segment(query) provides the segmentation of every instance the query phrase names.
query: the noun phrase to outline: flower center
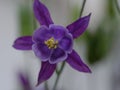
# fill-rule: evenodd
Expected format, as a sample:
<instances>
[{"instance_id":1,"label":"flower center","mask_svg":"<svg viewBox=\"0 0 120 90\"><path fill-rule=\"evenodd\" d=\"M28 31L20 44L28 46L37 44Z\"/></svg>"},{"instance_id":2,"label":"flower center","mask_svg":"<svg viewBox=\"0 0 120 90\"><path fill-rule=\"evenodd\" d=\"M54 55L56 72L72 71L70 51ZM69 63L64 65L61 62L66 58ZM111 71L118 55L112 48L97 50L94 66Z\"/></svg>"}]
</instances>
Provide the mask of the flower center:
<instances>
[{"instance_id":1,"label":"flower center","mask_svg":"<svg viewBox=\"0 0 120 90\"><path fill-rule=\"evenodd\" d=\"M44 42L45 44L45 46L46 44L49 49L53 49L57 48L58 43L57 39L55 42L55 39L52 37Z\"/></svg>"}]
</instances>

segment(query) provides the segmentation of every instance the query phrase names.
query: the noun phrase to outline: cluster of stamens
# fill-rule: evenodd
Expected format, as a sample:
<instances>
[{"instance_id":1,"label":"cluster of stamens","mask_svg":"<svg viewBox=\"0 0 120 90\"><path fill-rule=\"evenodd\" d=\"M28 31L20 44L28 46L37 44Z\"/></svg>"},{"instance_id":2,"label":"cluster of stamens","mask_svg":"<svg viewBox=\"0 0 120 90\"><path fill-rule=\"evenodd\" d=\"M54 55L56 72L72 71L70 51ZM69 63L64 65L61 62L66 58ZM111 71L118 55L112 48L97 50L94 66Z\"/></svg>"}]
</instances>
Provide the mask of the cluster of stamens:
<instances>
[{"instance_id":1,"label":"cluster of stamens","mask_svg":"<svg viewBox=\"0 0 120 90\"><path fill-rule=\"evenodd\" d=\"M47 40L43 43L45 43L45 46L46 44L48 48L51 49L56 49L58 44L58 43L57 39L55 42L55 40L52 36L51 38Z\"/></svg>"}]
</instances>

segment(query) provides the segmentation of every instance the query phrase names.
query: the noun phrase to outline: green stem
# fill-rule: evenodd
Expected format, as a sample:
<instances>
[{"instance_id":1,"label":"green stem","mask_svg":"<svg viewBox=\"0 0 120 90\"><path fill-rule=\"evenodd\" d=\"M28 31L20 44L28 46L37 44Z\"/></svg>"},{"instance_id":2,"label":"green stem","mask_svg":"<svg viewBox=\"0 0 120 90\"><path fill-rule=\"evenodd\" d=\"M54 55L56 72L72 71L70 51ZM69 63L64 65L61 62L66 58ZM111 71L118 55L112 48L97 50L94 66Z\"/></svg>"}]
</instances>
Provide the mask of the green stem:
<instances>
[{"instance_id":1,"label":"green stem","mask_svg":"<svg viewBox=\"0 0 120 90\"><path fill-rule=\"evenodd\" d=\"M65 61L64 61L61 66L60 70L57 72L57 76L56 80L54 84L53 90L56 90L60 77L65 66Z\"/></svg>"},{"instance_id":2,"label":"green stem","mask_svg":"<svg viewBox=\"0 0 120 90\"><path fill-rule=\"evenodd\" d=\"M54 85L53 90L56 90L58 82L59 82L60 75L57 75L57 77Z\"/></svg>"},{"instance_id":3,"label":"green stem","mask_svg":"<svg viewBox=\"0 0 120 90\"><path fill-rule=\"evenodd\" d=\"M56 74L60 73L59 72L58 68L56 68Z\"/></svg>"},{"instance_id":4,"label":"green stem","mask_svg":"<svg viewBox=\"0 0 120 90\"><path fill-rule=\"evenodd\" d=\"M46 80L45 85L45 90L49 90L48 86L48 82Z\"/></svg>"},{"instance_id":5,"label":"green stem","mask_svg":"<svg viewBox=\"0 0 120 90\"><path fill-rule=\"evenodd\" d=\"M81 17L86 3L86 0L84 0L82 6L79 17Z\"/></svg>"},{"instance_id":6,"label":"green stem","mask_svg":"<svg viewBox=\"0 0 120 90\"><path fill-rule=\"evenodd\" d=\"M118 2L118 0L115 0L116 7L119 13L120 13L120 8Z\"/></svg>"}]
</instances>

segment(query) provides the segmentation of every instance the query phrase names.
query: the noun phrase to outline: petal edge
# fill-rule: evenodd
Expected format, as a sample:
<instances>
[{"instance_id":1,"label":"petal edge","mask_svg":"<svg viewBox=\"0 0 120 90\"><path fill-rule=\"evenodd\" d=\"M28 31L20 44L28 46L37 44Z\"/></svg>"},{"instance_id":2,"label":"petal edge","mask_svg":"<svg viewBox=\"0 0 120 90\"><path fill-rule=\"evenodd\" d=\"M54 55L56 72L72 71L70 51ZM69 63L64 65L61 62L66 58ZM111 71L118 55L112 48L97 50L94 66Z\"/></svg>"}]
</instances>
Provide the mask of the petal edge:
<instances>
[{"instance_id":1,"label":"petal edge","mask_svg":"<svg viewBox=\"0 0 120 90\"><path fill-rule=\"evenodd\" d=\"M32 40L32 36L22 36L24 37L20 37L15 40L13 46L15 49L22 50L32 50L33 41Z\"/></svg>"},{"instance_id":2,"label":"petal edge","mask_svg":"<svg viewBox=\"0 0 120 90\"><path fill-rule=\"evenodd\" d=\"M49 79L53 74L56 68L56 64L51 64L48 62L42 62L41 69L39 73L37 86L43 82Z\"/></svg>"},{"instance_id":3,"label":"petal edge","mask_svg":"<svg viewBox=\"0 0 120 90\"><path fill-rule=\"evenodd\" d=\"M34 0L33 11L34 9L34 14L36 18L42 26L43 25L50 26L48 25L53 24L53 22L50 15L49 11L45 5L38 0Z\"/></svg>"},{"instance_id":4,"label":"petal edge","mask_svg":"<svg viewBox=\"0 0 120 90\"><path fill-rule=\"evenodd\" d=\"M49 61L52 65L53 64L64 61L67 57L67 53L62 49L61 48L57 48L53 50Z\"/></svg>"},{"instance_id":5,"label":"petal edge","mask_svg":"<svg viewBox=\"0 0 120 90\"><path fill-rule=\"evenodd\" d=\"M74 39L79 37L86 29L88 26L90 19L91 14L89 14L89 15L81 18L71 24L67 26L67 28L71 34L72 34Z\"/></svg>"},{"instance_id":6,"label":"petal edge","mask_svg":"<svg viewBox=\"0 0 120 90\"><path fill-rule=\"evenodd\" d=\"M34 45L33 43L32 49L37 57L42 61L47 61L50 57L51 51L52 50L48 49L48 47L44 44L35 43Z\"/></svg>"},{"instance_id":7,"label":"petal edge","mask_svg":"<svg viewBox=\"0 0 120 90\"><path fill-rule=\"evenodd\" d=\"M73 68L81 72L91 73L91 71L88 66L84 63L83 62L80 57L77 53L76 51L75 53L74 49L70 55L69 53L69 55L66 61L67 61L68 64Z\"/></svg>"}]
</instances>

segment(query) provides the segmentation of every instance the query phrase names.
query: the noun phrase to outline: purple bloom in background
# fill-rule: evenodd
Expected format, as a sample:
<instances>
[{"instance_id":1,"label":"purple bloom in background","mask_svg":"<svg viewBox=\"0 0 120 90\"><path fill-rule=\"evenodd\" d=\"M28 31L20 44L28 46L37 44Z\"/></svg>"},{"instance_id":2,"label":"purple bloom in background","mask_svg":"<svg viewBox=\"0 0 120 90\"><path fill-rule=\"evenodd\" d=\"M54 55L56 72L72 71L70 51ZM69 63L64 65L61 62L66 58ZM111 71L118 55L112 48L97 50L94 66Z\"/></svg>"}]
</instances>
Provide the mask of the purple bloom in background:
<instances>
[{"instance_id":1,"label":"purple bloom in background","mask_svg":"<svg viewBox=\"0 0 120 90\"><path fill-rule=\"evenodd\" d=\"M25 73L19 72L17 76L18 76L18 79L20 84L22 88L22 90L45 90L43 86L41 85L38 87L34 87L31 85L31 81L29 75Z\"/></svg>"},{"instance_id":2,"label":"purple bloom in background","mask_svg":"<svg viewBox=\"0 0 120 90\"><path fill-rule=\"evenodd\" d=\"M22 73L18 73L18 78L19 82L21 85L23 89L24 90L32 90L31 84L29 79L27 75Z\"/></svg>"},{"instance_id":3,"label":"purple bloom in background","mask_svg":"<svg viewBox=\"0 0 120 90\"><path fill-rule=\"evenodd\" d=\"M65 27L59 25L55 25L52 20L49 12L46 6L43 4L38 0L34 0L34 4L33 7L35 16L38 21L41 25L41 27L36 30L33 35L34 36L24 36L17 39L14 43L13 47L20 50L33 50L35 54L42 62L41 71L40 69L38 80L38 84L42 83L44 81L49 79L52 75L56 68L57 63L64 61L65 61L73 68L81 72L85 72L90 73L91 71L87 65L83 63L83 62L80 57L74 49L73 51L73 39L75 39L79 37L86 29L88 25L91 13L87 16L81 18L69 25Z\"/></svg>"}]
</instances>

